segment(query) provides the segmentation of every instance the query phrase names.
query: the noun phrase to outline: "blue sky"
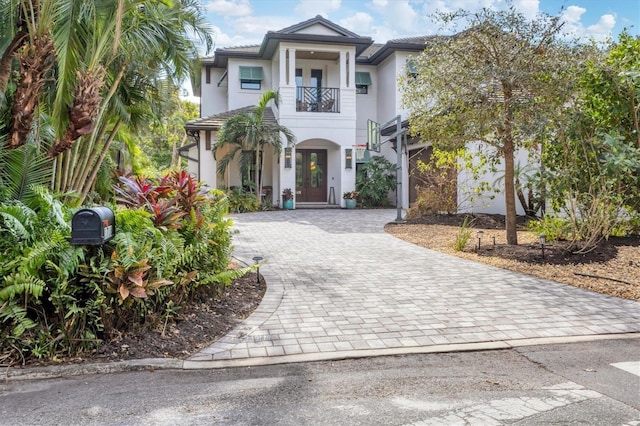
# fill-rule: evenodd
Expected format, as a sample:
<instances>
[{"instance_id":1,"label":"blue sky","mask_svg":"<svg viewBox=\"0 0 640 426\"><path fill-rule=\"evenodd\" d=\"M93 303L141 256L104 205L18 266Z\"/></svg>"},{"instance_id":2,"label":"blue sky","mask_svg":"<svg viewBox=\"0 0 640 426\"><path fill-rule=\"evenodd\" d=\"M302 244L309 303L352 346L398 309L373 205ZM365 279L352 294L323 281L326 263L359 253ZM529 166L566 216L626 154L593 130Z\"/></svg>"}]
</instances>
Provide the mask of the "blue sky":
<instances>
[{"instance_id":1,"label":"blue sky","mask_svg":"<svg viewBox=\"0 0 640 426\"><path fill-rule=\"evenodd\" d=\"M456 10L460 8L471 11L485 7L500 9L506 8L504 0L203 0L207 13L208 20L215 30L216 47L223 47L259 44L267 31L275 31L316 16L320 15L362 36L369 36L377 43L383 43L390 39L423 35L435 34L438 28L427 16L437 10ZM540 11L555 15L562 14L566 30L576 36L603 40L611 34L614 38L626 27L632 35L639 35L640 19L640 0L512 0L515 7L526 16L533 17Z\"/></svg>"}]
</instances>

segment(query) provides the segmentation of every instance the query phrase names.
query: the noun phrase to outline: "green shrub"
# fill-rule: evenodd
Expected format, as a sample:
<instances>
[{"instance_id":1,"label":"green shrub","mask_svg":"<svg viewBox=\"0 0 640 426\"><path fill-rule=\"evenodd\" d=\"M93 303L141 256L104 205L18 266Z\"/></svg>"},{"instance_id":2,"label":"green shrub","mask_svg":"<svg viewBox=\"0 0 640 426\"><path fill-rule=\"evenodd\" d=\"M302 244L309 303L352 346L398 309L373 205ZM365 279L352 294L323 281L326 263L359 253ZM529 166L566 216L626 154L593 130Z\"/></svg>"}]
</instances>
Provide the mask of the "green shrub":
<instances>
[{"instance_id":1,"label":"green shrub","mask_svg":"<svg viewBox=\"0 0 640 426\"><path fill-rule=\"evenodd\" d=\"M542 218L529 221L527 226L530 231L540 235L545 235L547 243L548 242L563 240L567 240L570 236L572 227L570 221L557 216L545 215Z\"/></svg>"},{"instance_id":2,"label":"green shrub","mask_svg":"<svg viewBox=\"0 0 640 426\"><path fill-rule=\"evenodd\" d=\"M0 204L0 359L18 362L34 357L50 359L62 355L72 355L97 348L102 340L120 332L162 321L194 299L215 298L229 282L253 269L228 270L231 253L231 220L227 217L229 201L220 191L207 191L185 173L177 172L160 180L138 180L131 186L122 186L118 193L128 207L116 208L116 235L112 240L101 246L76 247L69 244L71 212L46 190L36 189L29 205L15 201ZM167 219L156 209L163 202L181 214Z\"/></svg>"},{"instance_id":3,"label":"green shrub","mask_svg":"<svg viewBox=\"0 0 640 426\"><path fill-rule=\"evenodd\" d=\"M258 200L254 193L243 190L240 186L235 188L227 192L227 196L229 200L229 212L234 213L255 212L259 210L259 205Z\"/></svg>"},{"instance_id":4,"label":"green shrub","mask_svg":"<svg viewBox=\"0 0 640 426\"><path fill-rule=\"evenodd\" d=\"M376 207L388 205L388 193L396 188L396 166L390 162L383 156L374 156L371 160L360 168L356 176L356 190L359 194L359 199L363 206L368 207Z\"/></svg>"}]
</instances>

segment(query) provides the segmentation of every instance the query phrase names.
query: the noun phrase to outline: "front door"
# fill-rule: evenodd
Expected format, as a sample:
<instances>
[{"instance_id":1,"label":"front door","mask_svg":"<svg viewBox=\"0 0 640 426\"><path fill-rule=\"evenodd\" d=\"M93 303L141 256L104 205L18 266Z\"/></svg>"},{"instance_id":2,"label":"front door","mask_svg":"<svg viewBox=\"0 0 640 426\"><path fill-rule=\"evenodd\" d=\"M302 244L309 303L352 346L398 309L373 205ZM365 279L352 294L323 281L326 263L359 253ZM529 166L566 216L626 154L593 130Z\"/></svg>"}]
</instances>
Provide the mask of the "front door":
<instances>
[{"instance_id":1,"label":"front door","mask_svg":"<svg viewBox=\"0 0 640 426\"><path fill-rule=\"evenodd\" d=\"M327 164L327 151L324 149L296 149L296 202L327 202L327 186L326 182Z\"/></svg>"}]
</instances>

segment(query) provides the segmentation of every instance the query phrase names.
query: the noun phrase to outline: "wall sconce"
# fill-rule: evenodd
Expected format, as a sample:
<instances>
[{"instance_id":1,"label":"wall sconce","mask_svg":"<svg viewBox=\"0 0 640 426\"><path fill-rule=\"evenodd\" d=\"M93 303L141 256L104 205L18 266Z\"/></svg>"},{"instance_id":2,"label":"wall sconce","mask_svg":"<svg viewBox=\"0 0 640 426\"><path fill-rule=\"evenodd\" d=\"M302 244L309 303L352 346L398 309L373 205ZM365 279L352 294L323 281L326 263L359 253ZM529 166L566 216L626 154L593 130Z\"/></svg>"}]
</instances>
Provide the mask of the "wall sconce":
<instances>
[{"instance_id":1,"label":"wall sconce","mask_svg":"<svg viewBox=\"0 0 640 426\"><path fill-rule=\"evenodd\" d=\"M284 167L287 168L291 168L292 166L292 148L285 148L284 153L285 163Z\"/></svg>"},{"instance_id":2,"label":"wall sconce","mask_svg":"<svg viewBox=\"0 0 640 426\"><path fill-rule=\"evenodd\" d=\"M347 148L346 150L345 148L345 168L348 169L352 169L353 155L353 149L351 149Z\"/></svg>"}]
</instances>

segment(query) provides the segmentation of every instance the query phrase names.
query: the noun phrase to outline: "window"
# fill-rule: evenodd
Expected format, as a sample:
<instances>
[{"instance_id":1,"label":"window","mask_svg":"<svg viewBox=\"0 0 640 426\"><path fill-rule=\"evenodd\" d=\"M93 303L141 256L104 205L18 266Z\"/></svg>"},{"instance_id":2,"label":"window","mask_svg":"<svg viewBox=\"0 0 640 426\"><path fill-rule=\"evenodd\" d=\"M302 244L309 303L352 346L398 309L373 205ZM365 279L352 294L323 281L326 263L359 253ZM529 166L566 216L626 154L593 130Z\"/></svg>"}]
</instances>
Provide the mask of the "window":
<instances>
[{"instance_id":1,"label":"window","mask_svg":"<svg viewBox=\"0 0 640 426\"><path fill-rule=\"evenodd\" d=\"M261 88L261 81L259 80L247 80L243 79L242 81L241 79L241 89L258 90L262 89Z\"/></svg>"},{"instance_id":2,"label":"window","mask_svg":"<svg viewBox=\"0 0 640 426\"><path fill-rule=\"evenodd\" d=\"M239 76L241 83L241 89L257 90L261 90L261 82L263 79L263 71L262 67L257 67L239 66Z\"/></svg>"},{"instance_id":3,"label":"window","mask_svg":"<svg viewBox=\"0 0 640 426\"><path fill-rule=\"evenodd\" d=\"M406 64L406 68L407 76L408 76L414 79L417 77L418 73L417 67L413 59L407 59Z\"/></svg>"},{"instance_id":4,"label":"window","mask_svg":"<svg viewBox=\"0 0 640 426\"><path fill-rule=\"evenodd\" d=\"M368 94L368 88L372 83L371 77L369 72L356 72L355 74L356 94Z\"/></svg>"}]
</instances>

